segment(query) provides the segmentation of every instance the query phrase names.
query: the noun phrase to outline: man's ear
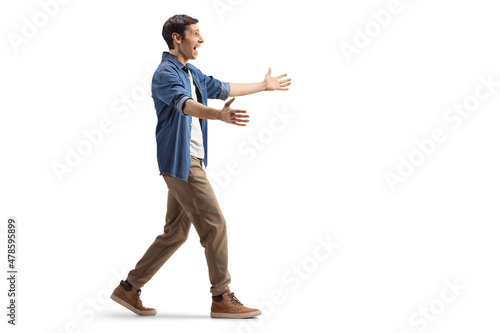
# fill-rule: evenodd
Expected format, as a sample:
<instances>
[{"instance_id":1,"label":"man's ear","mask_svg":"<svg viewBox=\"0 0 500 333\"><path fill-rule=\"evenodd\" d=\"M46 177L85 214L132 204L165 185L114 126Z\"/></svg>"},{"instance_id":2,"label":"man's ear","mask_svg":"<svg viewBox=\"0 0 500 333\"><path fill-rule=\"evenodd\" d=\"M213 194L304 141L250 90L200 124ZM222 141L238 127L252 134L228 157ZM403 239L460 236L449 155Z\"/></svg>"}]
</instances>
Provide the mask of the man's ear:
<instances>
[{"instance_id":1,"label":"man's ear","mask_svg":"<svg viewBox=\"0 0 500 333\"><path fill-rule=\"evenodd\" d=\"M179 34L175 32L173 33L172 34L172 38L174 42L174 43L179 44L180 44L181 40L181 38L180 34Z\"/></svg>"}]
</instances>

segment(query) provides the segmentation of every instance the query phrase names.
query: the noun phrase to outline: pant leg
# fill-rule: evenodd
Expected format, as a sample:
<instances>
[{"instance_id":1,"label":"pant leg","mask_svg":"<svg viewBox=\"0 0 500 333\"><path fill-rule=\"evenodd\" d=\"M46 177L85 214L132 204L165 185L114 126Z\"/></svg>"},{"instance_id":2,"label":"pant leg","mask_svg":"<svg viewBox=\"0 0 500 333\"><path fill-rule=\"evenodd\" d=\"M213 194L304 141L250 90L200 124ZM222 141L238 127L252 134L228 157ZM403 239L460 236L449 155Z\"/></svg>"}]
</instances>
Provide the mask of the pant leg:
<instances>
[{"instance_id":1,"label":"pant leg","mask_svg":"<svg viewBox=\"0 0 500 333\"><path fill-rule=\"evenodd\" d=\"M223 293L228 290L231 279L228 269L228 244L227 237L226 222L218 203L214 192L201 165L201 161L195 157L191 157L191 165L188 182L166 175L164 177L170 191L174 196L182 207L184 211L193 224L199 236L201 245L204 247L209 273L209 277L211 284L210 292L214 295L218 295Z\"/></svg>"},{"instance_id":2,"label":"pant leg","mask_svg":"<svg viewBox=\"0 0 500 333\"><path fill-rule=\"evenodd\" d=\"M135 268L129 272L127 279L135 288L142 288L154 275L172 255L187 239L191 223L181 206L169 190L168 194L167 205L166 220L163 234L158 235L141 259L137 263Z\"/></svg>"}]
</instances>

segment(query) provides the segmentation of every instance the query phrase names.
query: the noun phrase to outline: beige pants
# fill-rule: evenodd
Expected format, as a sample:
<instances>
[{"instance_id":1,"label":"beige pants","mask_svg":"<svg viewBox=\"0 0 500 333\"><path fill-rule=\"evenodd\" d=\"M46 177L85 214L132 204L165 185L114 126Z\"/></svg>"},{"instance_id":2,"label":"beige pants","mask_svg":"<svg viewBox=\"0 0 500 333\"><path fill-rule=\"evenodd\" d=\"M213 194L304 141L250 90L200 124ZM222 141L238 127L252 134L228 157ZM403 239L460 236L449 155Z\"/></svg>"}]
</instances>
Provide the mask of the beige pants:
<instances>
[{"instance_id":1,"label":"beige pants","mask_svg":"<svg viewBox=\"0 0 500 333\"><path fill-rule=\"evenodd\" d=\"M144 255L138 262L135 268L129 272L127 279L137 289L142 288L154 275L170 257L187 239L191 223L193 224L199 236L201 244L204 248L208 267L211 286L210 291L214 296L226 292L231 279L228 269L228 256L226 223L212 188L202 167L202 160L191 156L191 166L188 178L188 182L163 174L164 179L169 189L167 206L166 221L163 234L158 235Z\"/></svg>"}]
</instances>

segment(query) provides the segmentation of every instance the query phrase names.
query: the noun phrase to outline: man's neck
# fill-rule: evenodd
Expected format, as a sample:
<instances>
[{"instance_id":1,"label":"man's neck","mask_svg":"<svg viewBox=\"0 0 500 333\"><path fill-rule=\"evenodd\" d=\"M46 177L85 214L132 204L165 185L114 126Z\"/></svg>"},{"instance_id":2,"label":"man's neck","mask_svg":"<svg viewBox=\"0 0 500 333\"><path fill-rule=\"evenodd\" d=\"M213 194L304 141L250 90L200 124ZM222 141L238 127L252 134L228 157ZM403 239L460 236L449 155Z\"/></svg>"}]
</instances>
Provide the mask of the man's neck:
<instances>
[{"instance_id":1,"label":"man's neck","mask_svg":"<svg viewBox=\"0 0 500 333\"><path fill-rule=\"evenodd\" d=\"M186 65L188 59L183 57L180 53L179 51L174 49L175 50L171 50L168 52L183 64Z\"/></svg>"}]
</instances>

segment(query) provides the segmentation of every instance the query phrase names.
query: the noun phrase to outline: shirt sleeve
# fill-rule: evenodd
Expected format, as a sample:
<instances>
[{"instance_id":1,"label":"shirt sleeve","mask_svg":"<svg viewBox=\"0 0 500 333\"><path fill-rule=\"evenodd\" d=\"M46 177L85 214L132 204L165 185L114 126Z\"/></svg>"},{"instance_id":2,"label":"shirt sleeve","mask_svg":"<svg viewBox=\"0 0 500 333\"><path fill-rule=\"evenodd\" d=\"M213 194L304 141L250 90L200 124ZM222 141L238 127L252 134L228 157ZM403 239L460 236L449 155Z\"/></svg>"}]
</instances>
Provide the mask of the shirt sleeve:
<instances>
[{"instance_id":1,"label":"shirt sleeve","mask_svg":"<svg viewBox=\"0 0 500 333\"><path fill-rule=\"evenodd\" d=\"M184 115L182 108L184 104L187 100L191 98L187 90L183 85L178 73L172 69L164 68L155 74L153 80L153 86L152 91L155 96L166 104L169 105L173 105L176 110L180 113Z\"/></svg>"},{"instance_id":2,"label":"shirt sleeve","mask_svg":"<svg viewBox=\"0 0 500 333\"><path fill-rule=\"evenodd\" d=\"M229 97L230 91L230 86L229 82L220 81L212 76L208 76L200 72L200 74L203 76L206 83L207 91L207 99L216 99L225 100Z\"/></svg>"}]
</instances>

